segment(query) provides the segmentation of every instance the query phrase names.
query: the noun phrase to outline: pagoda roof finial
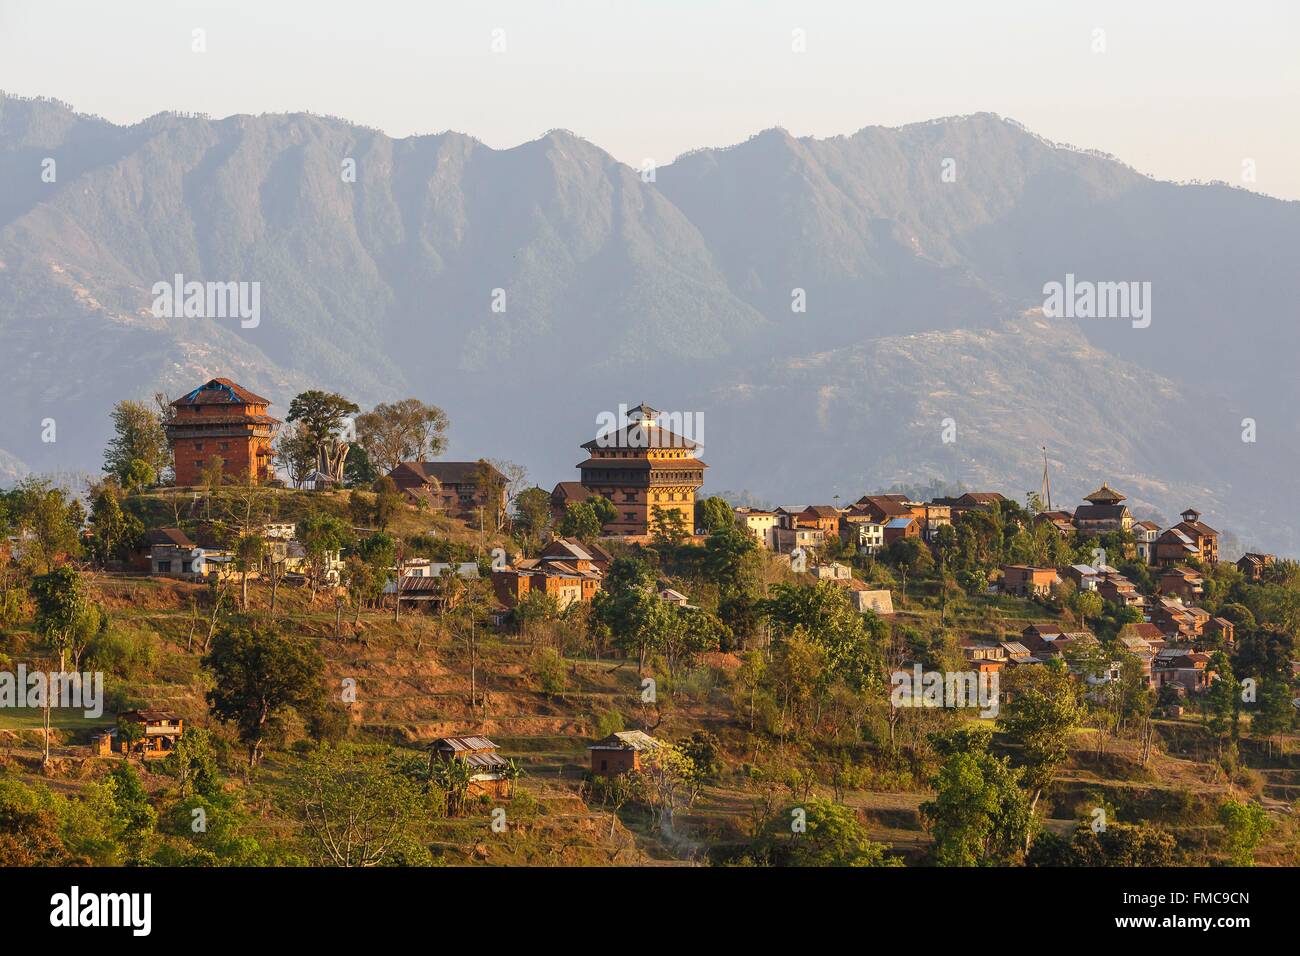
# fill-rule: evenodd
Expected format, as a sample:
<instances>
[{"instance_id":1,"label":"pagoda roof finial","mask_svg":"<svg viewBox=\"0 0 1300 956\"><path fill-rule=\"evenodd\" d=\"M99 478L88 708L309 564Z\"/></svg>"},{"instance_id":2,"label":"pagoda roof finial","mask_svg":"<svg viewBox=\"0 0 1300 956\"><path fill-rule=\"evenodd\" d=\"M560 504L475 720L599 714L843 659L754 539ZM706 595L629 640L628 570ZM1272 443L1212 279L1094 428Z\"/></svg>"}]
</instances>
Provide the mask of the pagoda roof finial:
<instances>
[{"instance_id":1,"label":"pagoda roof finial","mask_svg":"<svg viewBox=\"0 0 1300 956\"><path fill-rule=\"evenodd\" d=\"M1126 496L1110 488L1106 481L1099 489L1088 495L1083 499L1094 504L1114 504L1126 500Z\"/></svg>"}]
</instances>

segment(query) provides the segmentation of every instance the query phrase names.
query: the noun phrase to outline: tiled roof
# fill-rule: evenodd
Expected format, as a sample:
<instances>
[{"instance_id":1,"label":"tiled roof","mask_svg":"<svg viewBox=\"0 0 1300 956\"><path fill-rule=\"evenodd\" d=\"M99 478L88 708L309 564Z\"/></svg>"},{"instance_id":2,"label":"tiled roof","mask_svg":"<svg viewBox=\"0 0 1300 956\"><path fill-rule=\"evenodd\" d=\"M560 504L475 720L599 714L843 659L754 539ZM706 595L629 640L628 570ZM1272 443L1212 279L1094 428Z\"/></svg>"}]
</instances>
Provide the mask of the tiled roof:
<instances>
[{"instance_id":1,"label":"tiled roof","mask_svg":"<svg viewBox=\"0 0 1300 956\"><path fill-rule=\"evenodd\" d=\"M244 404L253 404L270 405L269 400L259 396L249 390L226 378L214 378L185 396L171 403L172 407L196 405L227 404L237 405Z\"/></svg>"},{"instance_id":2,"label":"tiled roof","mask_svg":"<svg viewBox=\"0 0 1300 956\"><path fill-rule=\"evenodd\" d=\"M149 530L146 534L146 540L149 545L172 545L183 548L195 548L195 544L184 532L177 528L157 528Z\"/></svg>"},{"instance_id":3,"label":"tiled roof","mask_svg":"<svg viewBox=\"0 0 1300 956\"><path fill-rule=\"evenodd\" d=\"M1094 504L1114 504L1126 500L1126 496L1110 488L1107 483L1103 482L1103 485L1098 489L1085 497L1084 500L1092 502Z\"/></svg>"},{"instance_id":4,"label":"tiled roof","mask_svg":"<svg viewBox=\"0 0 1300 956\"><path fill-rule=\"evenodd\" d=\"M616 431L603 432L580 447L588 450L614 448L625 449L661 449L665 448L694 449L700 447L696 442L672 432L655 424L643 424L639 422L633 422Z\"/></svg>"},{"instance_id":5,"label":"tiled roof","mask_svg":"<svg viewBox=\"0 0 1300 956\"><path fill-rule=\"evenodd\" d=\"M481 466L479 461L460 462L442 461L413 461L400 463L389 475L401 478L409 475L425 481L435 480L441 485L457 485L477 482L477 473ZM496 471L490 464L486 467Z\"/></svg>"}]
</instances>

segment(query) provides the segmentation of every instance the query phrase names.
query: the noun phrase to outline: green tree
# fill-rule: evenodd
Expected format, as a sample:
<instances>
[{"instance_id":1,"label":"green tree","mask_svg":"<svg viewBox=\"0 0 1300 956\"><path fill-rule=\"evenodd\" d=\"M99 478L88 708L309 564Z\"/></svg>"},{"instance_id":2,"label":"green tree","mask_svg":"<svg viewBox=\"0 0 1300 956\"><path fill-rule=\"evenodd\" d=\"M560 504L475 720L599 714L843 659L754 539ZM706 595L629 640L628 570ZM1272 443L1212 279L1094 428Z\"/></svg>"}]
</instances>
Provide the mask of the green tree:
<instances>
[{"instance_id":1,"label":"green tree","mask_svg":"<svg viewBox=\"0 0 1300 956\"><path fill-rule=\"evenodd\" d=\"M257 766L267 737L282 731L284 719L291 710L307 716L321 707L324 695L322 684L323 662L319 654L305 641L284 636L272 627L238 624L219 632L202 664L212 675L214 686L205 695L211 712L221 722L234 724L240 739L247 749L249 773Z\"/></svg>"},{"instance_id":2,"label":"green tree","mask_svg":"<svg viewBox=\"0 0 1300 956\"><path fill-rule=\"evenodd\" d=\"M143 532L143 525L135 515L124 513L121 507L119 490L114 482L108 480L99 485L93 496L89 524L92 535L91 551L97 562L102 566L108 561L124 559Z\"/></svg>"},{"instance_id":3,"label":"green tree","mask_svg":"<svg viewBox=\"0 0 1300 956\"><path fill-rule=\"evenodd\" d=\"M368 487L379 477L379 473L372 462L365 448L361 446L354 446L348 454L344 469L345 485L350 488Z\"/></svg>"},{"instance_id":4,"label":"green tree","mask_svg":"<svg viewBox=\"0 0 1300 956\"><path fill-rule=\"evenodd\" d=\"M31 584L31 592L36 604L35 626L37 631L48 639L60 654L60 672L65 669L67 653L74 647L78 627L85 615L89 604L83 579L75 569L65 566L34 578Z\"/></svg>"},{"instance_id":5,"label":"green tree","mask_svg":"<svg viewBox=\"0 0 1300 956\"><path fill-rule=\"evenodd\" d=\"M1234 675L1231 663L1224 652L1216 651L1211 657L1209 668L1216 674L1204 696L1210 729L1218 737L1220 749L1225 737L1237 737L1240 708L1240 687Z\"/></svg>"},{"instance_id":6,"label":"green tree","mask_svg":"<svg viewBox=\"0 0 1300 956\"><path fill-rule=\"evenodd\" d=\"M753 536L734 523L709 534L704 547L703 567L707 576L718 588L718 615L727 630L723 649L731 650L738 646L744 646L757 632L762 620L764 594L761 574L764 558Z\"/></svg>"},{"instance_id":7,"label":"green tree","mask_svg":"<svg viewBox=\"0 0 1300 956\"><path fill-rule=\"evenodd\" d=\"M342 867L371 867L383 865L427 865L432 861L427 848L418 839L419 828L427 812L427 802L416 785L407 777L358 751L322 747L312 754L301 771L290 783L290 798L293 812L316 851L316 863Z\"/></svg>"},{"instance_id":8,"label":"green tree","mask_svg":"<svg viewBox=\"0 0 1300 956\"><path fill-rule=\"evenodd\" d=\"M772 588L772 597L763 604L775 632L787 635L799 631L824 649L830 674L843 680L851 687L860 689L867 685L874 673L879 676L879 656L869 640L865 620L850 603L845 590L828 581L822 581L810 586L778 584Z\"/></svg>"},{"instance_id":9,"label":"green tree","mask_svg":"<svg viewBox=\"0 0 1300 956\"><path fill-rule=\"evenodd\" d=\"M594 495L588 501L601 527L617 520L618 516L617 508L609 499L599 495Z\"/></svg>"},{"instance_id":10,"label":"green tree","mask_svg":"<svg viewBox=\"0 0 1300 956\"><path fill-rule=\"evenodd\" d=\"M513 520L515 532L528 551L533 551L540 547L552 530L553 518L550 493L538 486L522 491L515 499Z\"/></svg>"},{"instance_id":11,"label":"green tree","mask_svg":"<svg viewBox=\"0 0 1300 956\"><path fill-rule=\"evenodd\" d=\"M111 802L111 822L119 833L132 861L143 860L156 839L157 813L153 806L136 770L128 762L118 762L111 768L105 783Z\"/></svg>"},{"instance_id":12,"label":"green tree","mask_svg":"<svg viewBox=\"0 0 1300 956\"><path fill-rule=\"evenodd\" d=\"M412 397L393 403L380 403L370 411L357 416L355 423L357 442L381 473L386 474L405 461L423 461L438 457L445 450L445 435L449 420L442 408L426 404Z\"/></svg>"},{"instance_id":13,"label":"green tree","mask_svg":"<svg viewBox=\"0 0 1300 956\"><path fill-rule=\"evenodd\" d=\"M385 475L376 480L372 486L372 490L375 494L373 518L375 527L381 530L386 530L399 512L403 499L403 495L391 477Z\"/></svg>"},{"instance_id":14,"label":"green tree","mask_svg":"<svg viewBox=\"0 0 1300 956\"><path fill-rule=\"evenodd\" d=\"M341 550L349 545L352 539L352 529L338 517L323 513L315 513L307 516L298 523L296 533L306 555L311 583L311 598L315 601L317 590L329 577L329 568Z\"/></svg>"},{"instance_id":15,"label":"green tree","mask_svg":"<svg viewBox=\"0 0 1300 956\"><path fill-rule=\"evenodd\" d=\"M1218 819L1223 828L1222 843L1232 866L1254 866L1253 854L1272 827L1272 823L1263 807L1255 803L1244 803L1228 800L1219 806Z\"/></svg>"},{"instance_id":16,"label":"green tree","mask_svg":"<svg viewBox=\"0 0 1300 956\"><path fill-rule=\"evenodd\" d=\"M295 488L300 488L315 467L317 456L316 442L303 422L283 427L275 441L275 454L277 463L288 475Z\"/></svg>"},{"instance_id":17,"label":"green tree","mask_svg":"<svg viewBox=\"0 0 1300 956\"><path fill-rule=\"evenodd\" d=\"M651 521L651 531L656 544L661 547L675 548L693 533L687 526L683 513L675 508L664 508L657 505L652 508Z\"/></svg>"},{"instance_id":18,"label":"green tree","mask_svg":"<svg viewBox=\"0 0 1300 956\"><path fill-rule=\"evenodd\" d=\"M149 475L147 483L152 482L168 468L171 458L159 408L140 401L120 400L115 404L111 413L114 434L105 451L103 470L123 487L132 488L132 470L136 462L143 462L144 469L136 468L134 478Z\"/></svg>"},{"instance_id":19,"label":"green tree","mask_svg":"<svg viewBox=\"0 0 1300 956\"><path fill-rule=\"evenodd\" d=\"M34 476L21 481L9 495L9 506L14 524L26 535L21 542L21 562L29 567L49 571L63 558L77 555L80 550L80 528L86 517L81 505L62 488L53 487L48 481Z\"/></svg>"},{"instance_id":20,"label":"green tree","mask_svg":"<svg viewBox=\"0 0 1300 956\"><path fill-rule=\"evenodd\" d=\"M1088 618L1097 618L1103 612L1104 602L1100 595L1094 591L1086 589L1078 589L1070 596L1069 605L1077 617L1081 627L1085 626Z\"/></svg>"},{"instance_id":21,"label":"green tree","mask_svg":"<svg viewBox=\"0 0 1300 956\"><path fill-rule=\"evenodd\" d=\"M669 604L659 599L654 589L654 578L643 562L633 558L617 558L611 565L602 586L592 602L589 624L598 640L607 639L626 653L636 655L638 659L638 674L643 673L648 654L661 646L666 630L674 624Z\"/></svg>"},{"instance_id":22,"label":"green tree","mask_svg":"<svg viewBox=\"0 0 1300 956\"><path fill-rule=\"evenodd\" d=\"M871 841L865 827L851 808L819 798L813 798L778 815L773 824L774 835L770 842L772 859L783 865L797 867L865 867L902 866L901 862L886 856L887 846ZM792 827L792 822L801 810L802 833ZM784 831L783 837L774 836Z\"/></svg>"},{"instance_id":23,"label":"green tree","mask_svg":"<svg viewBox=\"0 0 1300 956\"><path fill-rule=\"evenodd\" d=\"M718 496L711 496L697 506L697 524L708 533L712 533L736 524L735 513L731 505L724 499Z\"/></svg>"},{"instance_id":24,"label":"green tree","mask_svg":"<svg viewBox=\"0 0 1300 956\"><path fill-rule=\"evenodd\" d=\"M177 779L180 797L184 800L195 794L211 797L221 793L221 778L211 732L201 728L188 728L182 735L172 750L163 761L163 770Z\"/></svg>"},{"instance_id":25,"label":"green tree","mask_svg":"<svg viewBox=\"0 0 1300 956\"><path fill-rule=\"evenodd\" d=\"M1026 861L1029 866L1052 867L1122 867L1135 869L1174 866L1177 861L1177 845L1173 836L1162 828L1146 823L1131 825L1112 822L1098 832L1089 824L1080 824L1068 839L1045 831L1038 836Z\"/></svg>"},{"instance_id":26,"label":"green tree","mask_svg":"<svg viewBox=\"0 0 1300 956\"><path fill-rule=\"evenodd\" d=\"M1074 731L1083 722L1084 710L1077 685L1063 667L1044 666L1016 669L1007 683L1009 701L1001 708L998 726L1019 749L1018 756L1026 784L1034 792L1029 808L1032 817L1042 793L1051 782L1057 769L1066 759ZM1026 832L1026 841L1032 835Z\"/></svg>"},{"instance_id":27,"label":"green tree","mask_svg":"<svg viewBox=\"0 0 1300 956\"><path fill-rule=\"evenodd\" d=\"M299 425L303 437L315 451L317 468L341 485L344 480L344 469L350 445L341 439L348 416L356 414L360 407L339 394L317 390L309 390L299 394L291 401L286 420Z\"/></svg>"},{"instance_id":28,"label":"green tree","mask_svg":"<svg viewBox=\"0 0 1300 956\"><path fill-rule=\"evenodd\" d=\"M1268 676L1260 679L1257 708L1251 719L1251 733L1253 737L1263 738L1267 741L1268 755L1272 760L1275 738L1281 748L1284 743L1283 735L1292 730L1296 722L1296 711L1291 690L1284 678Z\"/></svg>"},{"instance_id":29,"label":"green tree","mask_svg":"<svg viewBox=\"0 0 1300 956\"><path fill-rule=\"evenodd\" d=\"M589 500L583 502L568 502L560 523L560 532L562 536L588 541L601 536L602 524L593 505Z\"/></svg>"},{"instance_id":30,"label":"green tree","mask_svg":"<svg viewBox=\"0 0 1300 956\"><path fill-rule=\"evenodd\" d=\"M1033 810L1022 787L1022 771L1012 767L1006 758L997 757L988 751L989 731L985 727L969 731L959 731L947 738L934 741L945 759L932 782L935 798L920 805L920 813L934 839L933 858L941 866L982 866L1013 865L1019 862L1033 831Z\"/></svg>"}]
</instances>

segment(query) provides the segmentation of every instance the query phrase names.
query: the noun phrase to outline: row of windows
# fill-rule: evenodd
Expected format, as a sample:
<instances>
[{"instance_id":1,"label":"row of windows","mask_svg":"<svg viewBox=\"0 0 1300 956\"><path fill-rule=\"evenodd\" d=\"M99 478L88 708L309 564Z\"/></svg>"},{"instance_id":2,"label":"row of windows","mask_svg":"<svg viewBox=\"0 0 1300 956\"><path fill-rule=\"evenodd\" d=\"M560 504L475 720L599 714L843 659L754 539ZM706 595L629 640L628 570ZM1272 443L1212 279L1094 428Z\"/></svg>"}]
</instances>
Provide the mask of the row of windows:
<instances>
[{"instance_id":1,"label":"row of windows","mask_svg":"<svg viewBox=\"0 0 1300 956\"><path fill-rule=\"evenodd\" d=\"M651 491L648 496L649 502L689 502L693 500L693 495L690 491L655 492ZM596 493L612 501L616 499L618 493L611 489L600 489ZM623 503L634 503L638 501L638 493L623 491Z\"/></svg>"},{"instance_id":2,"label":"row of windows","mask_svg":"<svg viewBox=\"0 0 1300 956\"><path fill-rule=\"evenodd\" d=\"M618 449L610 450L592 449L592 457L607 458L665 459L672 458L693 458L695 453L691 450L673 450L662 448L655 448L650 450L634 447L630 450Z\"/></svg>"},{"instance_id":3,"label":"row of windows","mask_svg":"<svg viewBox=\"0 0 1300 956\"><path fill-rule=\"evenodd\" d=\"M635 484L644 484L647 480L645 472L607 469L585 469L583 473L584 481L599 481ZM653 483L680 482L695 483L702 482L702 471L656 471L652 473Z\"/></svg>"},{"instance_id":4,"label":"row of windows","mask_svg":"<svg viewBox=\"0 0 1300 956\"><path fill-rule=\"evenodd\" d=\"M226 451L229 447L229 442L223 441L217 443L217 451ZM194 442L192 450L200 452L204 450L204 443L200 441L201 442Z\"/></svg>"}]
</instances>

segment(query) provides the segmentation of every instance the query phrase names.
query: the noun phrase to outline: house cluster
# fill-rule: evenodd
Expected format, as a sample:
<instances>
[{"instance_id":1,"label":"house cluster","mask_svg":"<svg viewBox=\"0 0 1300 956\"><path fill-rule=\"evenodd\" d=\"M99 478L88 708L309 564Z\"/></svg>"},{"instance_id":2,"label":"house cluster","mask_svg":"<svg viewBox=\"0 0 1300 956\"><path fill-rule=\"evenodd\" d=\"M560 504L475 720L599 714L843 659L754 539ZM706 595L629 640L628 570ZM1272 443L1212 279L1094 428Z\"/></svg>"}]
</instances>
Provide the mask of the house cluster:
<instances>
[{"instance_id":1,"label":"house cluster","mask_svg":"<svg viewBox=\"0 0 1300 956\"><path fill-rule=\"evenodd\" d=\"M1210 641L1232 645L1236 637L1233 623L1198 606L1205 592L1205 577L1196 567L1214 566L1219 560L1219 532L1205 523L1195 508L1183 511L1177 524L1162 530L1156 522L1134 520L1125 502L1127 497L1104 484L1074 511L1048 511L1037 514L1035 520L1049 523L1063 534L1081 531L1097 534L1129 530L1137 541L1132 557L1152 567L1156 593L1147 597L1130 580L1109 564L1078 564L1063 568L1010 565L1002 567L1001 591L1025 597L1047 597L1064 580L1079 590L1096 592L1104 601L1139 610L1143 621L1125 626L1118 637L1121 644L1142 662L1145 680L1159 689L1168 686L1181 693L1197 693L1207 688L1213 678L1209 655L1196 649ZM1002 659L1007 666L1040 662L1057 648L1064 651L1077 644L1079 636L1066 634L1053 625L1031 625L1016 646L976 641L968 642L967 657ZM1270 554L1246 553L1236 565L1248 579L1258 581L1275 558ZM1010 652L1021 646L1030 653L1027 658ZM1106 680L1119 676L1117 664L1111 674L1092 680ZM993 646L1006 650L1002 657Z\"/></svg>"},{"instance_id":2,"label":"house cluster","mask_svg":"<svg viewBox=\"0 0 1300 956\"><path fill-rule=\"evenodd\" d=\"M770 510L741 507L734 509L737 524L752 534L766 549L788 554L796 550L815 551L837 536L860 553L875 554L899 539L913 537L931 543L942 526L949 525L966 510L986 509L1005 497L995 492L971 492L957 497L939 498L926 502L913 500L902 494L865 495L849 506L829 505L785 506Z\"/></svg>"},{"instance_id":3,"label":"house cluster","mask_svg":"<svg viewBox=\"0 0 1300 956\"><path fill-rule=\"evenodd\" d=\"M1128 497L1104 484L1085 498L1084 503L1074 510L1047 510L1035 515L1036 521L1049 523L1063 535L1081 532L1098 535L1119 531L1133 533L1137 557L1147 564L1159 567L1172 567L1191 560L1211 564L1217 563L1219 556L1219 532L1202 522L1200 512L1190 508L1183 512L1178 523L1162 531L1157 523L1147 520L1135 520L1126 502Z\"/></svg>"},{"instance_id":4,"label":"house cluster","mask_svg":"<svg viewBox=\"0 0 1300 956\"><path fill-rule=\"evenodd\" d=\"M225 581L242 575L233 550L197 544L180 528L158 528L147 531L145 540L149 573L155 576L170 577L190 581ZM296 538L295 525L287 523L269 523L261 526L260 533L264 543L264 553L261 565L248 571L248 578L256 579L271 567L289 583L306 579L310 563L305 547ZM341 551L335 550L324 554L321 564L322 583L335 586L340 582L344 564Z\"/></svg>"},{"instance_id":5,"label":"house cluster","mask_svg":"<svg viewBox=\"0 0 1300 956\"><path fill-rule=\"evenodd\" d=\"M1081 655L1100 646L1095 636L1086 630L1067 630L1056 624L1035 623L1027 626L1021 633L1018 640L968 639L963 642L962 651L970 667L977 672L999 672L1023 666L1034 666L1056 659L1064 661L1071 670L1091 685L1100 685L1120 679L1122 664L1118 661L1110 662L1101 675L1086 673L1078 662ZM1195 694L1207 689L1214 678L1210 656L1181 641L1168 638L1157 626L1149 622L1125 625L1117 639L1119 644L1140 662L1142 679L1146 685L1159 689L1167 687L1180 695Z\"/></svg>"},{"instance_id":6,"label":"house cluster","mask_svg":"<svg viewBox=\"0 0 1300 956\"><path fill-rule=\"evenodd\" d=\"M536 558L516 558L504 567L492 571L493 590L503 612L513 607L533 593L542 593L554 598L562 609L579 602L590 603L601 589L603 580L613 559L611 554L597 542L583 542L573 538L560 537L550 541ZM661 580L654 591L660 600L679 607L692 607L687 596Z\"/></svg>"},{"instance_id":7,"label":"house cluster","mask_svg":"<svg viewBox=\"0 0 1300 956\"><path fill-rule=\"evenodd\" d=\"M578 602L590 602L600 589L604 575L612 561L611 555L598 544L581 542L572 538L556 538L544 547L537 558L528 559L518 558L507 567L493 570L492 581L495 595L507 607L513 607L533 593L543 593L557 600L562 609Z\"/></svg>"},{"instance_id":8,"label":"house cluster","mask_svg":"<svg viewBox=\"0 0 1300 956\"><path fill-rule=\"evenodd\" d=\"M494 514L506 508L506 479L496 467L485 461L408 461L400 464L390 472L389 476L408 503L463 519L476 519L484 514Z\"/></svg>"},{"instance_id":9,"label":"house cluster","mask_svg":"<svg viewBox=\"0 0 1300 956\"><path fill-rule=\"evenodd\" d=\"M1196 648L1214 640L1231 646L1236 636L1232 621L1213 615L1198 605L1205 592L1205 577L1194 566L1213 566L1219 559L1219 532L1201 520L1200 512L1189 508L1172 527L1163 529L1156 523L1133 519L1124 495L1104 483L1073 511L1044 511L1034 517L1037 522L1046 522L1066 536L1078 531L1099 534L1126 530L1136 537L1136 549L1129 555L1152 567L1156 593L1149 597L1109 563L1077 564L1060 568L1012 564L1002 567L1001 591L1023 597L1047 597L1065 580L1081 591L1095 592L1106 602L1137 609L1142 621L1124 626L1118 636L1118 643L1140 661L1143 678L1151 687L1172 689L1180 694L1203 692L1214 678L1209 654ZM1087 631L1067 631L1056 624L1030 624L1017 641L970 640L962 647L968 662L979 671L1031 665L1056 657L1075 658L1077 652L1096 645L1096 639ZM1249 580L1259 580L1274 559L1273 554L1244 554L1237 566ZM1119 662L1115 662L1102 676L1088 675L1089 683L1098 684L1119 678Z\"/></svg>"}]
</instances>

